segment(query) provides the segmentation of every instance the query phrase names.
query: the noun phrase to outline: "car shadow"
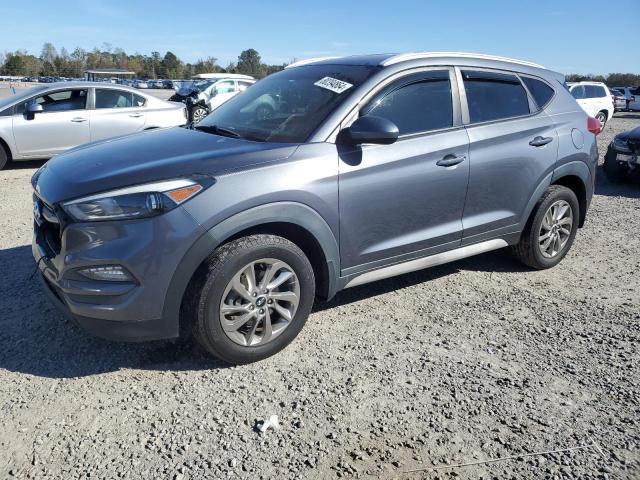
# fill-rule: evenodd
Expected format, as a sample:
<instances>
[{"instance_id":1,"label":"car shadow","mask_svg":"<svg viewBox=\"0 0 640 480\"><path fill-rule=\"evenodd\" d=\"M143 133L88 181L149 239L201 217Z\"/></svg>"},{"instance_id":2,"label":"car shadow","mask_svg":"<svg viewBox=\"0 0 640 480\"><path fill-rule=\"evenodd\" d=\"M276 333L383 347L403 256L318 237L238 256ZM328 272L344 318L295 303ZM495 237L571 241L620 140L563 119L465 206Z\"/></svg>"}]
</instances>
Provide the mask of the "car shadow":
<instances>
[{"instance_id":1,"label":"car shadow","mask_svg":"<svg viewBox=\"0 0 640 480\"><path fill-rule=\"evenodd\" d=\"M47 301L37 276L30 246L23 246L0 250L0 263L7 273L0 278L0 311L4 313L0 318L0 369L48 378L67 378L80 377L116 371L124 368L161 371L189 371L225 368L230 366L209 357L193 340L162 341L142 343L124 343L108 341L90 336L76 326ZM343 305L433 280L462 270L481 271L521 271L523 267L504 251L495 251L487 254L357 287L340 292L334 299L328 302L317 302L313 312L320 312Z\"/></svg>"},{"instance_id":2,"label":"car shadow","mask_svg":"<svg viewBox=\"0 0 640 480\"><path fill-rule=\"evenodd\" d=\"M636 175L627 179L627 181L623 183L613 183L609 181L605 173L602 165L598 165L596 174L595 191L596 195L615 197L640 198L640 175Z\"/></svg>"},{"instance_id":3,"label":"car shadow","mask_svg":"<svg viewBox=\"0 0 640 480\"><path fill-rule=\"evenodd\" d=\"M41 167L48 160L21 160L19 161L11 161L6 167L7 170L37 169Z\"/></svg>"}]
</instances>

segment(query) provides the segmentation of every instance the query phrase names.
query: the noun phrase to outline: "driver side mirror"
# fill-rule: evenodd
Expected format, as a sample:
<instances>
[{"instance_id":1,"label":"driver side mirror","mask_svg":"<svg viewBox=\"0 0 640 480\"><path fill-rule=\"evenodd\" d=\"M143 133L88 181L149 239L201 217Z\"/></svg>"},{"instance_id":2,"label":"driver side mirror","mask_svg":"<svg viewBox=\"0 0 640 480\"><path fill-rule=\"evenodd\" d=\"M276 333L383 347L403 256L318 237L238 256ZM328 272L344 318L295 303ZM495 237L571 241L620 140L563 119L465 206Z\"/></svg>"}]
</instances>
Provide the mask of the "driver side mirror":
<instances>
[{"instance_id":1,"label":"driver side mirror","mask_svg":"<svg viewBox=\"0 0 640 480\"><path fill-rule=\"evenodd\" d=\"M26 113L26 119L28 120L32 120L35 118L35 114L44 112L42 105L34 102L32 102L27 105L25 113Z\"/></svg>"},{"instance_id":2,"label":"driver side mirror","mask_svg":"<svg viewBox=\"0 0 640 480\"><path fill-rule=\"evenodd\" d=\"M363 116L354 121L352 125L342 130L340 135L353 145L370 144L390 145L396 142L399 136L399 128L391 121L382 117L372 116Z\"/></svg>"}]
</instances>

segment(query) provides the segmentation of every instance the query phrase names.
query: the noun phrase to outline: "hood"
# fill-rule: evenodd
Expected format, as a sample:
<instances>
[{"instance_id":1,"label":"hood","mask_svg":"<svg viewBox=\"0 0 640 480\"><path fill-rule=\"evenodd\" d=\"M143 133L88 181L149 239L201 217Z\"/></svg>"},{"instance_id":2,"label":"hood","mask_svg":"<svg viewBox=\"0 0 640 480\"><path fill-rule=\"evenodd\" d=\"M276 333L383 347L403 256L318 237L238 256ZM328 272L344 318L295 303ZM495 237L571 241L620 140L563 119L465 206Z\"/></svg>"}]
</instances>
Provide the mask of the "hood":
<instances>
[{"instance_id":1,"label":"hood","mask_svg":"<svg viewBox=\"0 0 640 480\"><path fill-rule=\"evenodd\" d=\"M228 172L286 159L296 150L298 145L256 142L220 136L199 131L179 128L153 130L85 145L74 149L53 158L33 175L32 184L40 196L50 204L127 186L197 174L214 176Z\"/></svg>"},{"instance_id":2,"label":"hood","mask_svg":"<svg viewBox=\"0 0 640 480\"><path fill-rule=\"evenodd\" d=\"M635 142L633 143L639 143L640 141L640 127L637 127L633 129L622 133L616 136L620 139L626 141L630 140L634 140Z\"/></svg>"}]
</instances>

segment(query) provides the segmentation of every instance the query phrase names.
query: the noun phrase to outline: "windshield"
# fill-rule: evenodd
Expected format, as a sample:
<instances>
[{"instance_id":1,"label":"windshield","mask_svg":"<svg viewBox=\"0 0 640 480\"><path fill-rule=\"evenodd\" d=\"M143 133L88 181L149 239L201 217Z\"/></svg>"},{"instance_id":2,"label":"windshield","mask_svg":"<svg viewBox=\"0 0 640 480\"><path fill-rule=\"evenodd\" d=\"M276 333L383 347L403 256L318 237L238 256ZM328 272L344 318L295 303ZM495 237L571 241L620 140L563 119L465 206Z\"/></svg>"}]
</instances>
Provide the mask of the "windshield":
<instances>
[{"instance_id":1,"label":"windshield","mask_svg":"<svg viewBox=\"0 0 640 480\"><path fill-rule=\"evenodd\" d=\"M29 97L30 96L35 94L40 91L44 90L49 87L40 85L42 86L36 86L26 90L19 90L16 94L0 99L0 111L2 111L6 106L11 105Z\"/></svg>"},{"instance_id":2,"label":"windshield","mask_svg":"<svg viewBox=\"0 0 640 480\"><path fill-rule=\"evenodd\" d=\"M240 137L272 142L295 143L305 142L311 134L335 108L343 102L356 88L377 71L379 67L344 65L308 65L285 70L271 75L260 81L216 109L197 125L212 132L212 127L234 132Z\"/></svg>"}]
</instances>

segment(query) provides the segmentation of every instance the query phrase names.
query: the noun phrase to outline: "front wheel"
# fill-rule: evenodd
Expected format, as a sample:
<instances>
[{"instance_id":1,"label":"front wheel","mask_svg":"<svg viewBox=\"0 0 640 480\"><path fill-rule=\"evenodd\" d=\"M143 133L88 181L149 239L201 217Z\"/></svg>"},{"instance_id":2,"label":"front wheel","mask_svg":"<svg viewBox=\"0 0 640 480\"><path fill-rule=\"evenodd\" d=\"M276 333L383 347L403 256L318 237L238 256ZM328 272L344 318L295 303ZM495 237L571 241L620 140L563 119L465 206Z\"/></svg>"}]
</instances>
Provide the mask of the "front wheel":
<instances>
[{"instance_id":1,"label":"front wheel","mask_svg":"<svg viewBox=\"0 0 640 480\"><path fill-rule=\"evenodd\" d=\"M8 164L9 162L9 157L6 151L0 143L0 170L4 169Z\"/></svg>"},{"instance_id":2,"label":"front wheel","mask_svg":"<svg viewBox=\"0 0 640 480\"><path fill-rule=\"evenodd\" d=\"M525 229L518 244L513 247L513 251L516 257L526 265L536 269L543 269L550 268L558 264L568 252L574 240L577 231L579 220L579 204L576 196L573 191L566 187L558 185L552 185L539 200Z\"/></svg>"},{"instance_id":3,"label":"front wheel","mask_svg":"<svg viewBox=\"0 0 640 480\"><path fill-rule=\"evenodd\" d=\"M197 124L208 115L209 112L208 109L203 106L199 105L196 105L192 110L192 122L193 124Z\"/></svg>"},{"instance_id":4,"label":"front wheel","mask_svg":"<svg viewBox=\"0 0 640 480\"><path fill-rule=\"evenodd\" d=\"M200 291L195 293L194 332L200 344L211 354L227 363L240 364L253 362L269 357L286 347L301 331L310 313L315 294L315 281L312 267L306 256L296 245L284 238L272 235L253 235L235 240L218 248L206 262L205 282Z\"/></svg>"}]
</instances>

